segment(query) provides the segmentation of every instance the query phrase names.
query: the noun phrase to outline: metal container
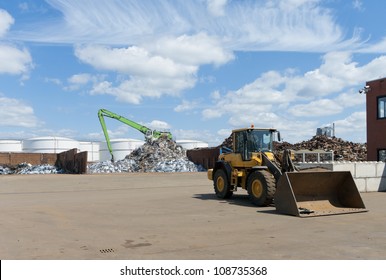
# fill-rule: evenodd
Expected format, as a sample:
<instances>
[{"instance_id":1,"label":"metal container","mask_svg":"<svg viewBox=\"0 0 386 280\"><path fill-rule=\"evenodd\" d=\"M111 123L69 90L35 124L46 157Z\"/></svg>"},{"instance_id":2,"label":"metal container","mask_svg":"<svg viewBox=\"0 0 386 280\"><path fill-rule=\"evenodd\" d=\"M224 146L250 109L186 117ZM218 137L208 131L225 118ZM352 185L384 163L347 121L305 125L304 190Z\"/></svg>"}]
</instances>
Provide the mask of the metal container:
<instances>
[{"instance_id":1,"label":"metal container","mask_svg":"<svg viewBox=\"0 0 386 280\"><path fill-rule=\"evenodd\" d=\"M208 143L202 142L203 141L193 140L177 140L176 143L182 147L187 150L198 148L206 148L208 147Z\"/></svg>"},{"instance_id":2,"label":"metal container","mask_svg":"<svg viewBox=\"0 0 386 280\"><path fill-rule=\"evenodd\" d=\"M100 160L100 143L98 142L93 142L83 141L79 143L80 145L80 152L82 152L86 151L87 153L87 158L88 162L95 162Z\"/></svg>"},{"instance_id":3,"label":"metal container","mask_svg":"<svg viewBox=\"0 0 386 280\"><path fill-rule=\"evenodd\" d=\"M0 140L0 152L22 152L22 142L19 140Z\"/></svg>"},{"instance_id":4,"label":"metal container","mask_svg":"<svg viewBox=\"0 0 386 280\"><path fill-rule=\"evenodd\" d=\"M72 139L61 137L55 137L50 136L46 137L39 137L23 140L22 147L23 152L32 153L59 153L70 150L75 148L79 150L80 149L80 145L78 141Z\"/></svg>"}]
</instances>

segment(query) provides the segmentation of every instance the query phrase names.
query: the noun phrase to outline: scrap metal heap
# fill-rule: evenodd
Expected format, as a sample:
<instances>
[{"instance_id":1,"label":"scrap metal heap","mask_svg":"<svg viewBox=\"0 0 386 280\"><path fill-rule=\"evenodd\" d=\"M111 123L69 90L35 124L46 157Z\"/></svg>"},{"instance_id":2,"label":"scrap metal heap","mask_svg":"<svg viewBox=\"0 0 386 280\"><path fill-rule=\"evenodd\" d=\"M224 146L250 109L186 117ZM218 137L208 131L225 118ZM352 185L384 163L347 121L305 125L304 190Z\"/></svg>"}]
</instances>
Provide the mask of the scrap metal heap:
<instances>
[{"instance_id":1,"label":"scrap metal heap","mask_svg":"<svg viewBox=\"0 0 386 280\"><path fill-rule=\"evenodd\" d=\"M186 156L186 151L174 141L167 138L162 137L151 142L146 143L135 150L124 159L113 162L109 160L88 165L88 173L103 173L126 172L189 172L204 171L203 167L192 162ZM275 142L275 149L279 151L286 149L291 149L296 151L303 150L315 150L334 151L334 160L339 161L366 161L367 153L367 148L366 144L355 143L347 141L334 137L331 138L323 135L318 135L309 140L294 144L286 142L279 143ZM63 171L51 165L42 165L34 166L28 163L24 163L13 167L7 166L0 166L0 175L5 174L52 174L63 173ZM232 148L232 138L228 136L220 146Z\"/></svg>"},{"instance_id":2,"label":"scrap metal heap","mask_svg":"<svg viewBox=\"0 0 386 280\"><path fill-rule=\"evenodd\" d=\"M366 143L354 143L349 141L345 141L340 138L332 137L328 137L324 135L318 135L307 141L303 141L299 143L293 144L286 142L280 143L276 143L275 148L278 150L291 149L296 151L301 150L308 150L312 151L315 150L334 151L334 161L367 161L367 147Z\"/></svg>"},{"instance_id":3,"label":"scrap metal heap","mask_svg":"<svg viewBox=\"0 0 386 280\"><path fill-rule=\"evenodd\" d=\"M113 162L111 161L104 161L88 165L88 173L103 173L126 172L190 172L203 171L202 167L199 166L188 160L186 156L186 151L174 141L168 138L163 137L146 143L132 152L124 159Z\"/></svg>"},{"instance_id":4,"label":"scrap metal heap","mask_svg":"<svg viewBox=\"0 0 386 280\"><path fill-rule=\"evenodd\" d=\"M142 146L134 150L131 154L127 155L125 159L112 162L111 160L90 164L88 166L88 173L105 173L128 172L190 172L205 171L202 167L188 160L186 156L186 151L174 141L168 138L162 137L151 142L147 142ZM52 165L32 165L27 163L23 163L15 166L0 166L0 175L13 174L53 174L64 173L64 171Z\"/></svg>"},{"instance_id":5,"label":"scrap metal heap","mask_svg":"<svg viewBox=\"0 0 386 280\"><path fill-rule=\"evenodd\" d=\"M59 169L55 166L47 164L39 165L32 165L28 163L20 163L20 164L13 166L0 166L0 175L19 174L57 174L64 173L64 171L60 169Z\"/></svg>"},{"instance_id":6,"label":"scrap metal heap","mask_svg":"<svg viewBox=\"0 0 386 280\"><path fill-rule=\"evenodd\" d=\"M334 137L328 137L324 135L317 135L308 140L293 144L286 142L274 142L274 148L278 151L282 151L288 149L296 151L304 150L308 150L313 151L313 150L334 151L334 161L367 161L367 147L366 143L354 143L349 141L345 141L340 138ZM232 148L232 137L230 136L224 140L220 147Z\"/></svg>"}]
</instances>

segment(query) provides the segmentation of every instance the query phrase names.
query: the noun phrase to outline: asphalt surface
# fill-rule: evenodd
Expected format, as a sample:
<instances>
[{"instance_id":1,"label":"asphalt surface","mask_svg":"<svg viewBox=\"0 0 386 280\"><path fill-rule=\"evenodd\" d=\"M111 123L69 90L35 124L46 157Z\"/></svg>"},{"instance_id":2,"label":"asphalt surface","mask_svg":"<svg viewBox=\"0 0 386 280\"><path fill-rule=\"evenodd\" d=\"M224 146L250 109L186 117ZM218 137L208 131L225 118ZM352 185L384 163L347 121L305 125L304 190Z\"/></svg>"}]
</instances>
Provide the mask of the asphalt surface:
<instances>
[{"instance_id":1,"label":"asphalt surface","mask_svg":"<svg viewBox=\"0 0 386 280\"><path fill-rule=\"evenodd\" d=\"M206 173L160 173L128 174L62 175L0 175L0 259L6 260L55 259L81 260L86 259L137 259L141 260L158 259L196 260L209 259L259 259L270 260L293 259L297 260L386 259L386 193L361 193L362 198L369 212L308 218L301 218L277 214L274 207L257 208L251 205L245 191L241 190L228 201L220 200L214 195L212 183L206 177Z\"/></svg>"}]
</instances>

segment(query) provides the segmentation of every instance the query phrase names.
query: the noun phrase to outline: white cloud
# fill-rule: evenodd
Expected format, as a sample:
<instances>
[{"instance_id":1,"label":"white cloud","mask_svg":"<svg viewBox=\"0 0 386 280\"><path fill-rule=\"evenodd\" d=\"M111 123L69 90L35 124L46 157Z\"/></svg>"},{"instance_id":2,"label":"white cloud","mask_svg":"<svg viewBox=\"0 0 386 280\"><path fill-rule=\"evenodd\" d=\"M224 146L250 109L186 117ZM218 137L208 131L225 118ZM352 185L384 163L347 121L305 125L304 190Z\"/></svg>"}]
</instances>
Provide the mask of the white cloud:
<instances>
[{"instance_id":1,"label":"white cloud","mask_svg":"<svg viewBox=\"0 0 386 280\"><path fill-rule=\"evenodd\" d=\"M8 31L12 24L14 24L14 18L6 11L2 9L0 9L0 38L4 36Z\"/></svg>"},{"instance_id":2,"label":"white cloud","mask_svg":"<svg viewBox=\"0 0 386 280\"><path fill-rule=\"evenodd\" d=\"M69 78L68 79L68 86L64 87L65 90L71 90L69 91L79 90L81 87L86 85L93 80L93 78L91 74L85 73L80 73L82 74L77 74L73 75Z\"/></svg>"},{"instance_id":3,"label":"white cloud","mask_svg":"<svg viewBox=\"0 0 386 280\"><path fill-rule=\"evenodd\" d=\"M198 70L198 65L186 64L175 61L168 57L159 55L158 53L152 53L145 49L134 46L126 48L115 48L100 46L83 46L77 47L75 53L80 60L91 65L99 70L111 71L119 75L125 74L127 79L124 79L117 84L109 81L100 81L95 85L90 93L107 94L115 96L118 100L130 103L137 104L141 102L144 97L152 97L158 98L164 95L177 95L182 91L193 87L197 81L196 74Z\"/></svg>"},{"instance_id":4,"label":"white cloud","mask_svg":"<svg viewBox=\"0 0 386 280\"><path fill-rule=\"evenodd\" d=\"M354 9L360 11L364 11L364 9L363 4L361 0L354 0L352 3Z\"/></svg>"},{"instance_id":5,"label":"white cloud","mask_svg":"<svg viewBox=\"0 0 386 280\"><path fill-rule=\"evenodd\" d=\"M202 115L205 120L216 118L223 116L223 112L217 108L219 108L219 106L214 106L214 108L211 108L205 109L202 111Z\"/></svg>"},{"instance_id":6,"label":"white cloud","mask_svg":"<svg viewBox=\"0 0 386 280\"><path fill-rule=\"evenodd\" d=\"M204 33L191 36L184 35L176 38L170 37L164 37L152 42L152 44L145 43L144 47L136 46L131 46L126 48L118 47L111 47L96 45L85 45L76 47L75 52L76 56L83 62L89 64L95 68L104 71L110 71L114 73L126 75L126 80L125 78L118 84L107 81L94 85L93 93L108 94L115 96L118 100L136 104L140 103L144 97L154 97L158 98L164 95L176 95L185 90L193 87L197 82L197 72L201 64L213 64L218 65L226 63L233 58L233 53L224 50L220 45L220 42Z\"/></svg>"},{"instance_id":7,"label":"white cloud","mask_svg":"<svg viewBox=\"0 0 386 280\"><path fill-rule=\"evenodd\" d=\"M255 127L266 128L271 128L269 127L277 128L280 123L282 122L282 118L274 112L270 112L267 110L257 111L243 110L238 112L242 112L244 113L234 114L230 117L229 122L232 127L249 127L253 124Z\"/></svg>"},{"instance_id":8,"label":"white cloud","mask_svg":"<svg viewBox=\"0 0 386 280\"><path fill-rule=\"evenodd\" d=\"M346 118L334 121L335 125L335 129L336 133L335 134L339 137L345 139L351 139L353 135L357 135L357 141L363 143L367 142L366 141L366 113L365 111L361 111L359 112L355 112L346 117Z\"/></svg>"},{"instance_id":9,"label":"white cloud","mask_svg":"<svg viewBox=\"0 0 386 280\"><path fill-rule=\"evenodd\" d=\"M84 85L91 81L92 77L93 76L87 73L82 73L80 74L76 74L72 76L68 79L68 82L71 84L75 84Z\"/></svg>"},{"instance_id":10,"label":"white cloud","mask_svg":"<svg viewBox=\"0 0 386 280\"><path fill-rule=\"evenodd\" d=\"M104 90L106 90L112 86L112 83L105 81L107 75L101 74L80 73L71 76L67 80L67 85L63 87L64 90L68 90L72 91L77 90L84 89L93 95L96 94L105 94ZM59 85L63 84L60 81L58 84ZM55 80L51 81L55 83Z\"/></svg>"},{"instance_id":11,"label":"white cloud","mask_svg":"<svg viewBox=\"0 0 386 280\"><path fill-rule=\"evenodd\" d=\"M168 57L174 61L187 65L194 65L211 64L220 65L228 62L234 58L233 53L224 48L220 39L202 32L190 36L186 35L182 35L178 37L163 37L147 46L147 48L164 57Z\"/></svg>"},{"instance_id":12,"label":"white cloud","mask_svg":"<svg viewBox=\"0 0 386 280\"><path fill-rule=\"evenodd\" d=\"M163 121L158 120L154 120L149 123L145 125L149 127L149 128L161 131L169 130L171 127L168 123Z\"/></svg>"},{"instance_id":13,"label":"white cloud","mask_svg":"<svg viewBox=\"0 0 386 280\"><path fill-rule=\"evenodd\" d=\"M89 46L77 47L75 53L78 58L84 62L89 64L98 69L105 70L134 75L142 75L162 77L166 78L182 76L193 73L197 70L197 67L189 65L176 63L172 59L149 53L146 49L134 46L126 48L114 48L90 45Z\"/></svg>"},{"instance_id":14,"label":"white cloud","mask_svg":"<svg viewBox=\"0 0 386 280\"><path fill-rule=\"evenodd\" d=\"M122 82L117 86L113 85L113 83L106 81L101 82L95 85L91 91L92 94L108 94L116 97L118 101L126 102L134 104L138 104L142 102L143 97L158 98L164 94L173 95L177 95L183 89L192 87L194 83L191 81L167 79L148 77L131 77L130 80L126 80Z\"/></svg>"},{"instance_id":15,"label":"white cloud","mask_svg":"<svg viewBox=\"0 0 386 280\"><path fill-rule=\"evenodd\" d=\"M108 134L110 139L126 138L129 137L129 131L130 127L126 125L122 124L117 126L113 129L107 129ZM105 141L105 137L102 131L99 134L99 136L97 138ZM98 135L94 135L95 138Z\"/></svg>"},{"instance_id":16,"label":"white cloud","mask_svg":"<svg viewBox=\"0 0 386 280\"><path fill-rule=\"evenodd\" d=\"M18 6L21 11L25 12L29 10L29 6L27 2L23 2L18 5Z\"/></svg>"},{"instance_id":17,"label":"white cloud","mask_svg":"<svg viewBox=\"0 0 386 280\"><path fill-rule=\"evenodd\" d=\"M225 7L227 3L227 0L207 0L207 5L209 13L216 17L219 16L224 16L225 14Z\"/></svg>"},{"instance_id":18,"label":"white cloud","mask_svg":"<svg viewBox=\"0 0 386 280\"><path fill-rule=\"evenodd\" d=\"M198 103L195 101L182 100L182 103L176 106L174 109L175 112L180 112L189 111L197 107Z\"/></svg>"},{"instance_id":19,"label":"white cloud","mask_svg":"<svg viewBox=\"0 0 386 280\"><path fill-rule=\"evenodd\" d=\"M114 86L113 83L107 81L103 81L93 85L93 87L90 92L93 95L97 95L97 94L101 95L106 94L110 95L115 96L117 100L134 104L140 104L142 100L142 95L135 93L135 90L129 85L132 84L128 81L126 81L117 86ZM144 88L140 89L143 93ZM147 93L148 96L151 93Z\"/></svg>"},{"instance_id":20,"label":"white cloud","mask_svg":"<svg viewBox=\"0 0 386 280\"><path fill-rule=\"evenodd\" d=\"M337 103L332 100L328 99L319 99L306 104L301 104L295 105L288 110L288 112L297 117L305 117L312 118L324 116L328 116L332 115L337 114L343 111L343 107Z\"/></svg>"},{"instance_id":21,"label":"white cloud","mask_svg":"<svg viewBox=\"0 0 386 280\"><path fill-rule=\"evenodd\" d=\"M352 56L347 53L327 53L323 58L322 64L317 68L300 75L293 71L285 71L281 73L272 70L264 73L254 81L235 91L230 91L219 100L212 99L212 105L202 110L202 117L206 120L223 117L228 119L228 123L232 127L248 126L253 123L257 127L273 127L282 130L289 140L293 141L307 135L311 137L315 133L320 117L326 116L330 119L338 119L345 115L352 115L352 117L339 122L347 127L345 131L349 131L349 123L353 126L355 122L352 110L364 110L365 104L365 97L358 94L358 90L367 81L378 77L379 73L383 73L386 66L386 58L381 56L363 65L354 62ZM351 131L360 131L354 129Z\"/></svg>"},{"instance_id":22,"label":"white cloud","mask_svg":"<svg viewBox=\"0 0 386 280\"><path fill-rule=\"evenodd\" d=\"M6 97L0 94L0 125L8 127L29 127L27 128L35 127L39 127L40 123L35 115L32 107L17 99L11 98Z\"/></svg>"},{"instance_id":23,"label":"white cloud","mask_svg":"<svg viewBox=\"0 0 386 280\"><path fill-rule=\"evenodd\" d=\"M221 93L217 90L213 91L210 95L211 99L215 100L219 100L221 97Z\"/></svg>"},{"instance_id":24,"label":"white cloud","mask_svg":"<svg viewBox=\"0 0 386 280\"><path fill-rule=\"evenodd\" d=\"M96 83L93 87L90 92L93 95L104 94L108 93L113 94L112 85L113 84L107 81L101 81L103 82Z\"/></svg>"},{"instance_id":25,"label":"white cloud","mask_svg":"<svg viewBox=\"0 0 386 280\"><path fill-rule=\"evenodd\" d=\"M45 82L50 83L61 86L63 84L61 80L57 78L47 78L49 77L45 78Z\"/></svg>"},{"instance_id":26,"label":"white cloud","mask_svg":"<svg viewBox=\"0 0 386 280\"><path fill-rule=\"evenodd\" d=\"M345 92L338 95L334 100L337 104L342 104L345 108L354 107L352 106L363 105L363 107L366 103L366 99L365 95L358 95L358 90L353 88L347 92Z\"/></svg>"},{"instance_id":27,"label":"white cloud","mask_svg":"<svg viewBox=\"0 0 386 280\"><path fill-rule=\"evenodd\" d=\"M230 136L232 131L231 129L221 129L217 131L217 133L220 137L224 139Z\"/></svg>"},{"instance_id":28,"label":"white cloud","mask_svg":"<svg viewBox=\"0 0 386 280\"><path fill-rule=\"evenodd\" d=\"M180 140L193 140L206 141L203 139L208 139L209 146L218 145L218 142L222 141L224 139L220 137L216 137L216 135L214 135L208 130L202 129L198 130L190 129L177 129L172 132L173 136L177 141Z\"/></svg>"},{"instance_id":29,"label":"white cloud","mask_svg":"<svg viewBox=\"0 0 386 280\"><path fill-rule=\"evenodd\" d=\"M0 74L5 73L7 74L22 75L23 80L24 79L28 78L29 71L33 68L32 59L29 51L25 48L20 49L8 43L2 43L0 40ZM6 11L0 8L0 38L5 37L5 36L10 28L14 23L14 18Z\"/></svg>"}]
</instances>

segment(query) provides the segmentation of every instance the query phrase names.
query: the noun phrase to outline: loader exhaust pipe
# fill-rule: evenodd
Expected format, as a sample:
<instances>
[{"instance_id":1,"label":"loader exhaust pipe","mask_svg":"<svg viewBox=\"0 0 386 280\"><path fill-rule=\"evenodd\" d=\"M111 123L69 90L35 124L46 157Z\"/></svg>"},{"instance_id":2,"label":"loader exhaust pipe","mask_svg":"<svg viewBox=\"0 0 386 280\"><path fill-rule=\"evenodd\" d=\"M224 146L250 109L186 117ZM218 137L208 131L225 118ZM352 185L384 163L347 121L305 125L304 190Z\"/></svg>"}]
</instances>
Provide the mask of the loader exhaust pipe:
<instances>
[{"instance_id":1,"label":"loader exhaust pipe","mask_svg":"<svg viewBox=\"0 0 386 280\"><path fill-rule=\"evenodd\" d=\"M274 201L276 209L279 213L302 217L306 217L330 215L365 212L367 211L358 190L350 171L323 171L321 172L288 172L283 174L278 181Z\"/></svg>"}]
</instances>

